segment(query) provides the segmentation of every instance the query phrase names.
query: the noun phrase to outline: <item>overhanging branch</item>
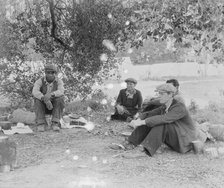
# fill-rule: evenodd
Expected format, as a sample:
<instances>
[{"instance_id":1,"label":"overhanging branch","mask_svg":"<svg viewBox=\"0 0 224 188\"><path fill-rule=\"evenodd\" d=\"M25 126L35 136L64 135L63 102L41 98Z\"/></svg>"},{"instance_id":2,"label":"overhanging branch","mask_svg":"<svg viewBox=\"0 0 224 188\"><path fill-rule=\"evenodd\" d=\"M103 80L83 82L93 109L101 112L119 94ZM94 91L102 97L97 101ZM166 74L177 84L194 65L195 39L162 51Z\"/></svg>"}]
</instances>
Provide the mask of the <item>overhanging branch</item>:
<instances>
[{"instance_id":1,"label":"overhanging branch","mask_svg":"<svg viewBox=\"0 0 224 188\"><path fill-rule=\"evenodd\" d=\"M58 38L56 34L57 26L55 17L54 8L54 0L47 0L48 4L49 4L49 8L51 17L52 24L51 33L51 37L53 37L54 38L56 42L60 43L65 49L69 50L71 49L70 46L69 46L63 42L60 38Z\"/></svg>"}]
</instances>

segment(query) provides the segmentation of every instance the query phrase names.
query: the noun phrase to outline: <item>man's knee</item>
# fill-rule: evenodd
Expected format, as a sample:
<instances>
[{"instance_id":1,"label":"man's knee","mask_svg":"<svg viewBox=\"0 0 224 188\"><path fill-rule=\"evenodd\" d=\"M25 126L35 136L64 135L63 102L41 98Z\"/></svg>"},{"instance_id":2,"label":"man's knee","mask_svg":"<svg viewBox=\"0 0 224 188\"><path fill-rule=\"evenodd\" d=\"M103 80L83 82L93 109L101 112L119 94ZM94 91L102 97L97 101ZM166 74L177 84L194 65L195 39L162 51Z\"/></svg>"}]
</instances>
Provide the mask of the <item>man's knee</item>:
<instances>
[{"instance_id":1,"label":"man's knee","mask_svg":"<svg viewBox=\"0 0 224 188\"><path fill-rule=\"evenodd\" d=\"M36 98L34 100L34 107L36 107L36 108L40 106L44 105L44 102Z\"/></svg>"},{"instance_id":2,"label":"man's knee","mask_svg":"<svg viewBox=\"0 0 224 188\"><path fill-rule=\"evenodd\" d=\"M52 101L53 104L55 105L59 105L63 107L64 107L64 97L55 97Z\"/></svg>"}]
</instances>

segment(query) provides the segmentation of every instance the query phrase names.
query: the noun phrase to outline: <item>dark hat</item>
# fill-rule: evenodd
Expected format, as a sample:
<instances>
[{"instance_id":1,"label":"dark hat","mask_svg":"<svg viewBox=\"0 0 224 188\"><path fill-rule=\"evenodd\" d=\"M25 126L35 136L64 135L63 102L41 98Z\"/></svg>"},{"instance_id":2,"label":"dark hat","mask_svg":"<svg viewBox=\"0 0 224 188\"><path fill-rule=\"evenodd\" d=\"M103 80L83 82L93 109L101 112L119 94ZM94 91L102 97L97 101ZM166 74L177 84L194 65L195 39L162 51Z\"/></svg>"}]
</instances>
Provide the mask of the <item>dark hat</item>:
<instances>
[{"instance_id":1,"label":"dark hat","mask_svg":"<svg viewBox=\"0 0 224 188\"><path fill-rule=\"evenodd\" d=\"M160 92L166 92L175 93L176 92L176 88L170 83L167 83L157 86L155 91Z\"/></svg>"},{"instance_id":2,"label":"dark hat","mask_svg":"<svg viewBox=\"0 0 224 188\"><path fill-rule=\"evenodd\" d=\"M124 81L126 82L130 82L136 84L137 84L137 80L133 78L128 78Z\"/></svg>"},{"instance_id":3,"label":"dark hat","mask_svg":"<svg viewBox=\"0 0 224 188\"><path fill-rule=\"evenodd\" d=\"M174 79L170 79L166 81L166 83L170 83L173 84L174 87L178 87L179 85L179 84L178 80Z\"/></svg>"},{"instance_id":4,"label":"dark hat","mask_svg":"<svg viewBox=\"0 0 224 188\"><path fill-rule=\"evenodd\" d=\"M46 65L45 66L45 71L52 71L57 72L57 66L53 64L48 64Z\"/></svg>"}]
</instances>

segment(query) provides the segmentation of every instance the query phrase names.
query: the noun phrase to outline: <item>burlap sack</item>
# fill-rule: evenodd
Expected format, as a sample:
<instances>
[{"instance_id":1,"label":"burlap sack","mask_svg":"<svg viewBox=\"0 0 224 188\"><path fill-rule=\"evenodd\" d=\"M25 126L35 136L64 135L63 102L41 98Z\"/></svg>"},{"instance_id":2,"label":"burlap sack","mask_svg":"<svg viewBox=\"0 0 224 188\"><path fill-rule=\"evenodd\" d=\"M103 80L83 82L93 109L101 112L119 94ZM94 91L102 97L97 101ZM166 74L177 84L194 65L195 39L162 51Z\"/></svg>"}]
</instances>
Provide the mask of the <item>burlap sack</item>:
<instances>
[{"instance_id":1,"label":"burlap sack","mask_svg":"<svg viewBox=\"0 0 224 188\"><path fill-rule=\"evenodd\" d=\"M216 140L220 141L224 141L224 125L222 124L211 124L210 126L209 124L209 129L208 131Z\"/></svg>"},{"instance_id":2,"label":"burlap sack","mask_svg":"<svg viewBox=\"0 0 224 188\"><path fill-rule=\"evenodd\" d=\"M32 112L26 111L22 109L19 109L15 110L12 114L12 118L10 120L11 122L16 123L20 122L28 125L32 124L36 124L35 123L36 116L34 112Z\"/></svg>"}]
</instances>

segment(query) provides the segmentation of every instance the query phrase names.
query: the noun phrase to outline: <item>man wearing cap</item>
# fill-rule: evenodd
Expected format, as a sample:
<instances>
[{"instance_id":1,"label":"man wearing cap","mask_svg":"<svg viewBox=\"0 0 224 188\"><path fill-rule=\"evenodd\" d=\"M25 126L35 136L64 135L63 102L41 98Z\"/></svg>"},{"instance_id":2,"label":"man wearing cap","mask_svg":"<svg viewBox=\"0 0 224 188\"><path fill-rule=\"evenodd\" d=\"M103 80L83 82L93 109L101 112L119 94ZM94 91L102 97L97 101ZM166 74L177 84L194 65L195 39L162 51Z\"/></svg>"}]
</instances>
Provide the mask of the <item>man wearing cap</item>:
<instances>
[{"instance_id":1,"label":"man wearing cap","mask_svg":"<svg viewBox=\"0 0 224 188\"><path fill-rule=\"evenodd\" d=\"M41 78L38 79L34 84L33 90L32 93L35 99L34 104L35 102L35 110L36 116L37 130L41 132L45 131L47 124L45 117L46 114L52 114L52 129L55 131L59 131L60 121L62 114L64 106L64 85L62 80L57 77L57 68L54 64L49 64L45 66L45 76Z\"/></svg>"},{"instance_id":2,"label":"man wearing cap","mask_svg":"<svg viewBox=\"0 0 224 188\"><path fill-rule=\"evenodd\" d=\"M111 117L112 120L116 119L119 120L129 121L130 122L141 108L142 102L142 95L140 91L134 88L136 87L137 82L138 81L133 78L129 78L124 81L127 83L127 88L125 89L120 90L118 97L116 101L115 112Z\"/></svg>"},{"instance_id":3,"label":"man wearing cap","mask_svg":"<svg viewBox=\"0 0 224 188\"><path fill-rule=\"evenodd\" d=\"M142 111L144 112L152 110L160 106L161 105L158 99L156 98L151 98L149 99L145 99L143 102L142 107ZM179 84L178 80L174 79L170 79L165 82L168 83L169 83L173 85L176 89L175 93L174 94L174 99L175 99L180 102L185 104L185 102L179 90Z\"/></svg>"},{"instance_id":4,"label":"man wearing cap","mask_svg":"<svg viewBox=\"0 0 224 188\"><path fill-rule=\"evenodd\" d=\"M129 137L127 141L123 143L123 148L128 149L132 149L138 145L142 145L145 151L148 155L153 156L157 149L164 143L174 150L180 153L186 153L192 149L192 141L196 140L197 134L196 128L191 117L190 116L186 106L182 103L174 99L174 94L176 90L172 84L167 83L161 85L157 87L156 91L158 92L158 98L162 106L159 107L151 111L144 113L140 115L140 119L134 120L130 123L136 128Z\"/></svg>"}]
</instances>

